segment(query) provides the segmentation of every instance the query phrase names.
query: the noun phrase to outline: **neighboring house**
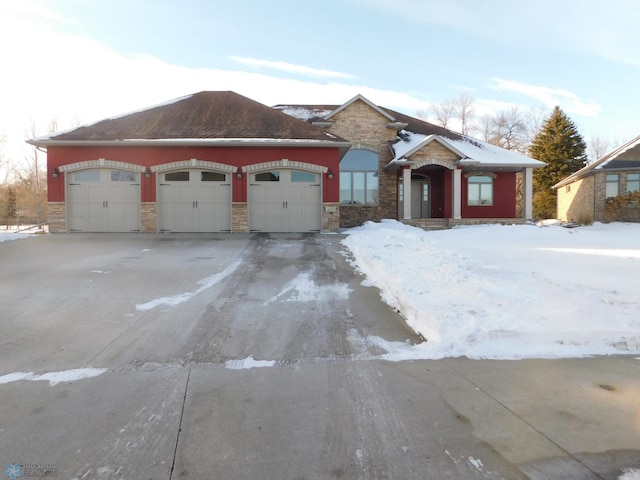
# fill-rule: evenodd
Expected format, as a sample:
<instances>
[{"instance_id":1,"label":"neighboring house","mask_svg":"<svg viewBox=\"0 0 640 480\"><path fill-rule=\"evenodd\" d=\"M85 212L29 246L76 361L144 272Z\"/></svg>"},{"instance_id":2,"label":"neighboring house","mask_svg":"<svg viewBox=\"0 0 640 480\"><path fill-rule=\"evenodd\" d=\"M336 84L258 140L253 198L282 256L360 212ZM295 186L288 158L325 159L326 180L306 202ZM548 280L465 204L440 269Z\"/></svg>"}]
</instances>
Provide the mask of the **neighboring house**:
<instances>
[{"instance_id":1,"label":"neighboring house","mask_svg":"<svg viewBox=\"0 0 640 480\"><path fill-rule=\"evenodd\" d=\"M489 222L518 222L531 219L532 171L543 163L376 105L359 95L339 106L279 106L271 108L232 92L200 92L162 105L28 141L47 150L49 211L50 232L102 231L171 232L333 232L371 220L397 218L410 223L439 219L442 225ZM522 215L516 215L518 199L517 176L522 175Z\"/></svg>"},{"instance_id":2,"label":"neighboring house","mask_svg":"<svg viewBox=\"0 0 640 480\"><path fill-rule=\"evenodd\" d=\"M558 220L583 223L590 223L594 221L610 221L605 212L605 205L607 198L614 197L640 191L640 135L629 142L602 157L554 185L557 192L557 210Z\"/></svg>"}]
</instances>

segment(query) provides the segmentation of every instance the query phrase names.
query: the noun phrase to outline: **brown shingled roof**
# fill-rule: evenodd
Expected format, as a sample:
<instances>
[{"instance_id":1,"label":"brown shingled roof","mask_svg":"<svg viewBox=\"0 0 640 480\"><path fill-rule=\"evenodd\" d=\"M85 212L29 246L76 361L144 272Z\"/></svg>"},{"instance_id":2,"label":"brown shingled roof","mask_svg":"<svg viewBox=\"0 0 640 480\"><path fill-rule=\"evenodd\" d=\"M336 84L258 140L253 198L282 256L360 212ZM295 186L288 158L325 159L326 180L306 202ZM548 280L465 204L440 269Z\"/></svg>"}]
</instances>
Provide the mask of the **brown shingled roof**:
<instances>
[{"instance_id":1,"label":"brown shingled roof","mask_svg":"<svg viewBox=\"0 0 640 480\"><path fill-rule=\"evenodd\" d=\"M177 139L271 139L296 140L345 141L342 139L328 134L319 128L285 114L267 106L231 91L203 91L168 103L118 117L101 121L66 132L50 136L48 140L52 143L59 141L90 141Z\"/></svg>"},{"instance_id":2,"label":"brown shingled roof","mask_svg":"<svg viewBox=\"0 0 640 480\"><path fill-rule=\"evenodd\" d=\"M408 124L406 130L416 133L428 135L436 135L454 140L471 139L459 133L414 117L409 116L385 107L378 107L393 117L398 122ZM309 123L313 122L322 121L327 112L331 112L339 108L341 105L322 105L312 104L298 105L294 104L290 105L281 104L273 107L273 108L287 113L297 118L302 118Z\"/></svg>"},{"instance_id":3,"label":"brown shingled roof","mask_svg":"<svg viewBox=\"0 0 640 480\"><path fill-rule=\"evenodd\" d=\"M406 130L415 133L427 135L436 135L454 140L470 140L470 138L466 137L461 134L448 129L411 116L406 115L384 107L380 107L389 114L394 117L397 122L408 123Z\"/></svg>"}]
</instances>

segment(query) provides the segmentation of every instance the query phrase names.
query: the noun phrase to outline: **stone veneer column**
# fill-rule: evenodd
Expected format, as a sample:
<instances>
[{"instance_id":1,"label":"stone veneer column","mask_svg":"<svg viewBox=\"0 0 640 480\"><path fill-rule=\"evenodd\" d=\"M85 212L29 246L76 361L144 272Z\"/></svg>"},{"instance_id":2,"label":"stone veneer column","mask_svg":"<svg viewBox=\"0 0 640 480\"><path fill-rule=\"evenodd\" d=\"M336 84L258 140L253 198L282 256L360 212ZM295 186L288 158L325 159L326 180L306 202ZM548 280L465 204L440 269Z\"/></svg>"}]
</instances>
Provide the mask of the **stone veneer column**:
<instances>
[{"instance_id":1,"label":"stone veneer column","mask_svg":"<svg viewBox=\"0 0 640 480\"><path fill-rule=\"evenodd\" d=\"M321 233L335 233L339 231L340 217L340 206L338 202L333 203L327 202L322 204L322 220Z\"/></svg>"},{"instance_id":2,"label":"stone veneer column","mask_svg":"<svg viewBox=\"0 0 640 480\"><path fill-rule=\"evenodd\" d=\"M158 229L157 214L157 206L156 202L142 202L141 207L141 227L143 233L157 233Z\"/></svg>"},{"instance_id":3,"label":"stone veneer column","mask_svg":"<svg viewBox=\"0 0 640 480\"><path fill-rule=\"evenodd\" d=\"M531 220L533 217L532 209L533 187L533 168L527 167L524 173L524 190L523 194L524 212L524 218L527 220Z\"/></svg>"},{"instance_id":4,"label":"stone veneer column","mask_svg":"<svg viewBox=\"0 0 640 480\"><path fill-rule=\"evenodd\" d=\"M232 202L232 224L231 231L234 233L245 233L249 231L248 222L248 206L246 202Z\"/></svg>"},{"instance_id":5,"label":"stone veneer column","mask_svg":"<svg viewBox=\"0 0 640 480\"><path fill-rule=\"evenodd\" d=\"M65 202L48 202L47 211L48 225L50 233L66 233L66 207Z\"/></svg>"}]
</instances>

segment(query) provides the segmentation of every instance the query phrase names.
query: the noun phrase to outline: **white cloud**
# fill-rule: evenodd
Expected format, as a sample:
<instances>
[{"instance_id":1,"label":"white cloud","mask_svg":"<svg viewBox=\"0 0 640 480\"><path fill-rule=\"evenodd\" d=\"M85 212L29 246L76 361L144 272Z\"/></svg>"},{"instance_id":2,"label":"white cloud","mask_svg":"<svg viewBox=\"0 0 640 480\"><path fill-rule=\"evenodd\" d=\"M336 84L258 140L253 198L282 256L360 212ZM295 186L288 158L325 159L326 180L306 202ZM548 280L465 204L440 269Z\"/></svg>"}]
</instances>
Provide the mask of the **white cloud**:
<instances>
[{"instance_id":1,"label":"white cloud","mask_svg":"<svg viewBox=\"0 0 640 480\"><path fill-rule=\"evenodd\" d=\"M146 107L189 94L205 90L232 90L267 105L282 103L311 103L340 104L360 93L375 103L410 113L426 107L427 103L405 93L336 81L325 83L277 77L258 73L216 69L190 68L167 63L155 57L142 55L133 56L121 54L107 45L89 38L70 35L33 22L19 16L0 16L0 44L13 46L3 52L3 83L0 92L0 136L4 133L9 138L4 150L8 157L19 159L26 153L25 132L33 120L39 129L38 134L44 134L46 127L54 116L60 130L72 127L74 122L86 123Z\"/></svg>"},{"instance_id":2,"label":"white cloud","mask_svg":"<svg viewBox=\"0 0 640 480\"><path fill-rule=\"evenodd\" d=\"M32 1L19 0L17 1L5 0L0 5L0 16L6 17L10 16L19 16L34 17L46 20L52 20L57 22L72 23L70 20L62 16L41 3Z\"/></svg>"},{"instance_id":3,"label":"white cloud","mask_svg":"<svg viewBox=\"0 0 640 480\"><path fill-rule=\"evenodd\" d=\"M544 86L534 85L521 82L508 80L497 78L493 78L494 88L500 91L513 91L535 99L541 102L548 107L552 108L556 106L559 106L568 113L592 117L596 117L603 109L595 100L589 99L581 99L574 93L570 91L562 89L556 89Z\"/></svg>"},{"instance_id":4,"label":"white cloud","mask_svg":"<svg viewBox=\"0 0 640 480\"><path fill-rule=\"evenodd\" d=\"M236 62L245 65L253 67L265 67L271 69L292 73L300 74L315 77L349 78L354 78L354 76L350 74L322 69L318 69L306 66L293 64L280 61L274 61L250 58L231 56L230 58Z\"/></svg>"},{"instance_id":5,"label":"white cloud","mask_svg":"<svg viewBox=\"0 0 640 480\"><path fill-rule=\"evenodd\" d=\"M525 46L531 49L570 52L596 56L623 64L640 65L640 30L636 27L639 19L637 0L608 0L605 6L597 0L538 0L534 2L520 2L516 4L511 0L484 0L480 2L470 2L466 0L361 0L354 0L368 7L375 6L391 16L400 16L419 22L434 25L442 25L464 32L497 40L509 45Z\"/></svg>"}]
</instances>

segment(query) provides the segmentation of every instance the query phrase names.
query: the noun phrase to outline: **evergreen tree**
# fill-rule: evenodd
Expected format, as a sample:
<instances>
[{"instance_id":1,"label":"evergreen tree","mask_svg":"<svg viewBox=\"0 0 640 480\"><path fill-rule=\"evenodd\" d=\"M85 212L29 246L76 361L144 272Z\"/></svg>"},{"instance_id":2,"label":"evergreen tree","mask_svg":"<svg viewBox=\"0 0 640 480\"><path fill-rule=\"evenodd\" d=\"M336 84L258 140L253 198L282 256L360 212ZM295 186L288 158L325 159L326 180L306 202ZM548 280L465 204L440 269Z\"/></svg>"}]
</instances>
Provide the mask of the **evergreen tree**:
<instances>
[{"instance_id":1,"label":"evergreen tree","mask_svg":"<svg viewBox=\"0 0 640 480\"><path fill-rule=\"evenodd\" d=\"M557 105L534 139L529 149L530 156L547 164L545 167L535 170L533 176L533 218L555 218L557 210L556 203L556 192L552 186L585 166L587 159L585 142L572 121Z\"/></svg>"}]
</instances>

